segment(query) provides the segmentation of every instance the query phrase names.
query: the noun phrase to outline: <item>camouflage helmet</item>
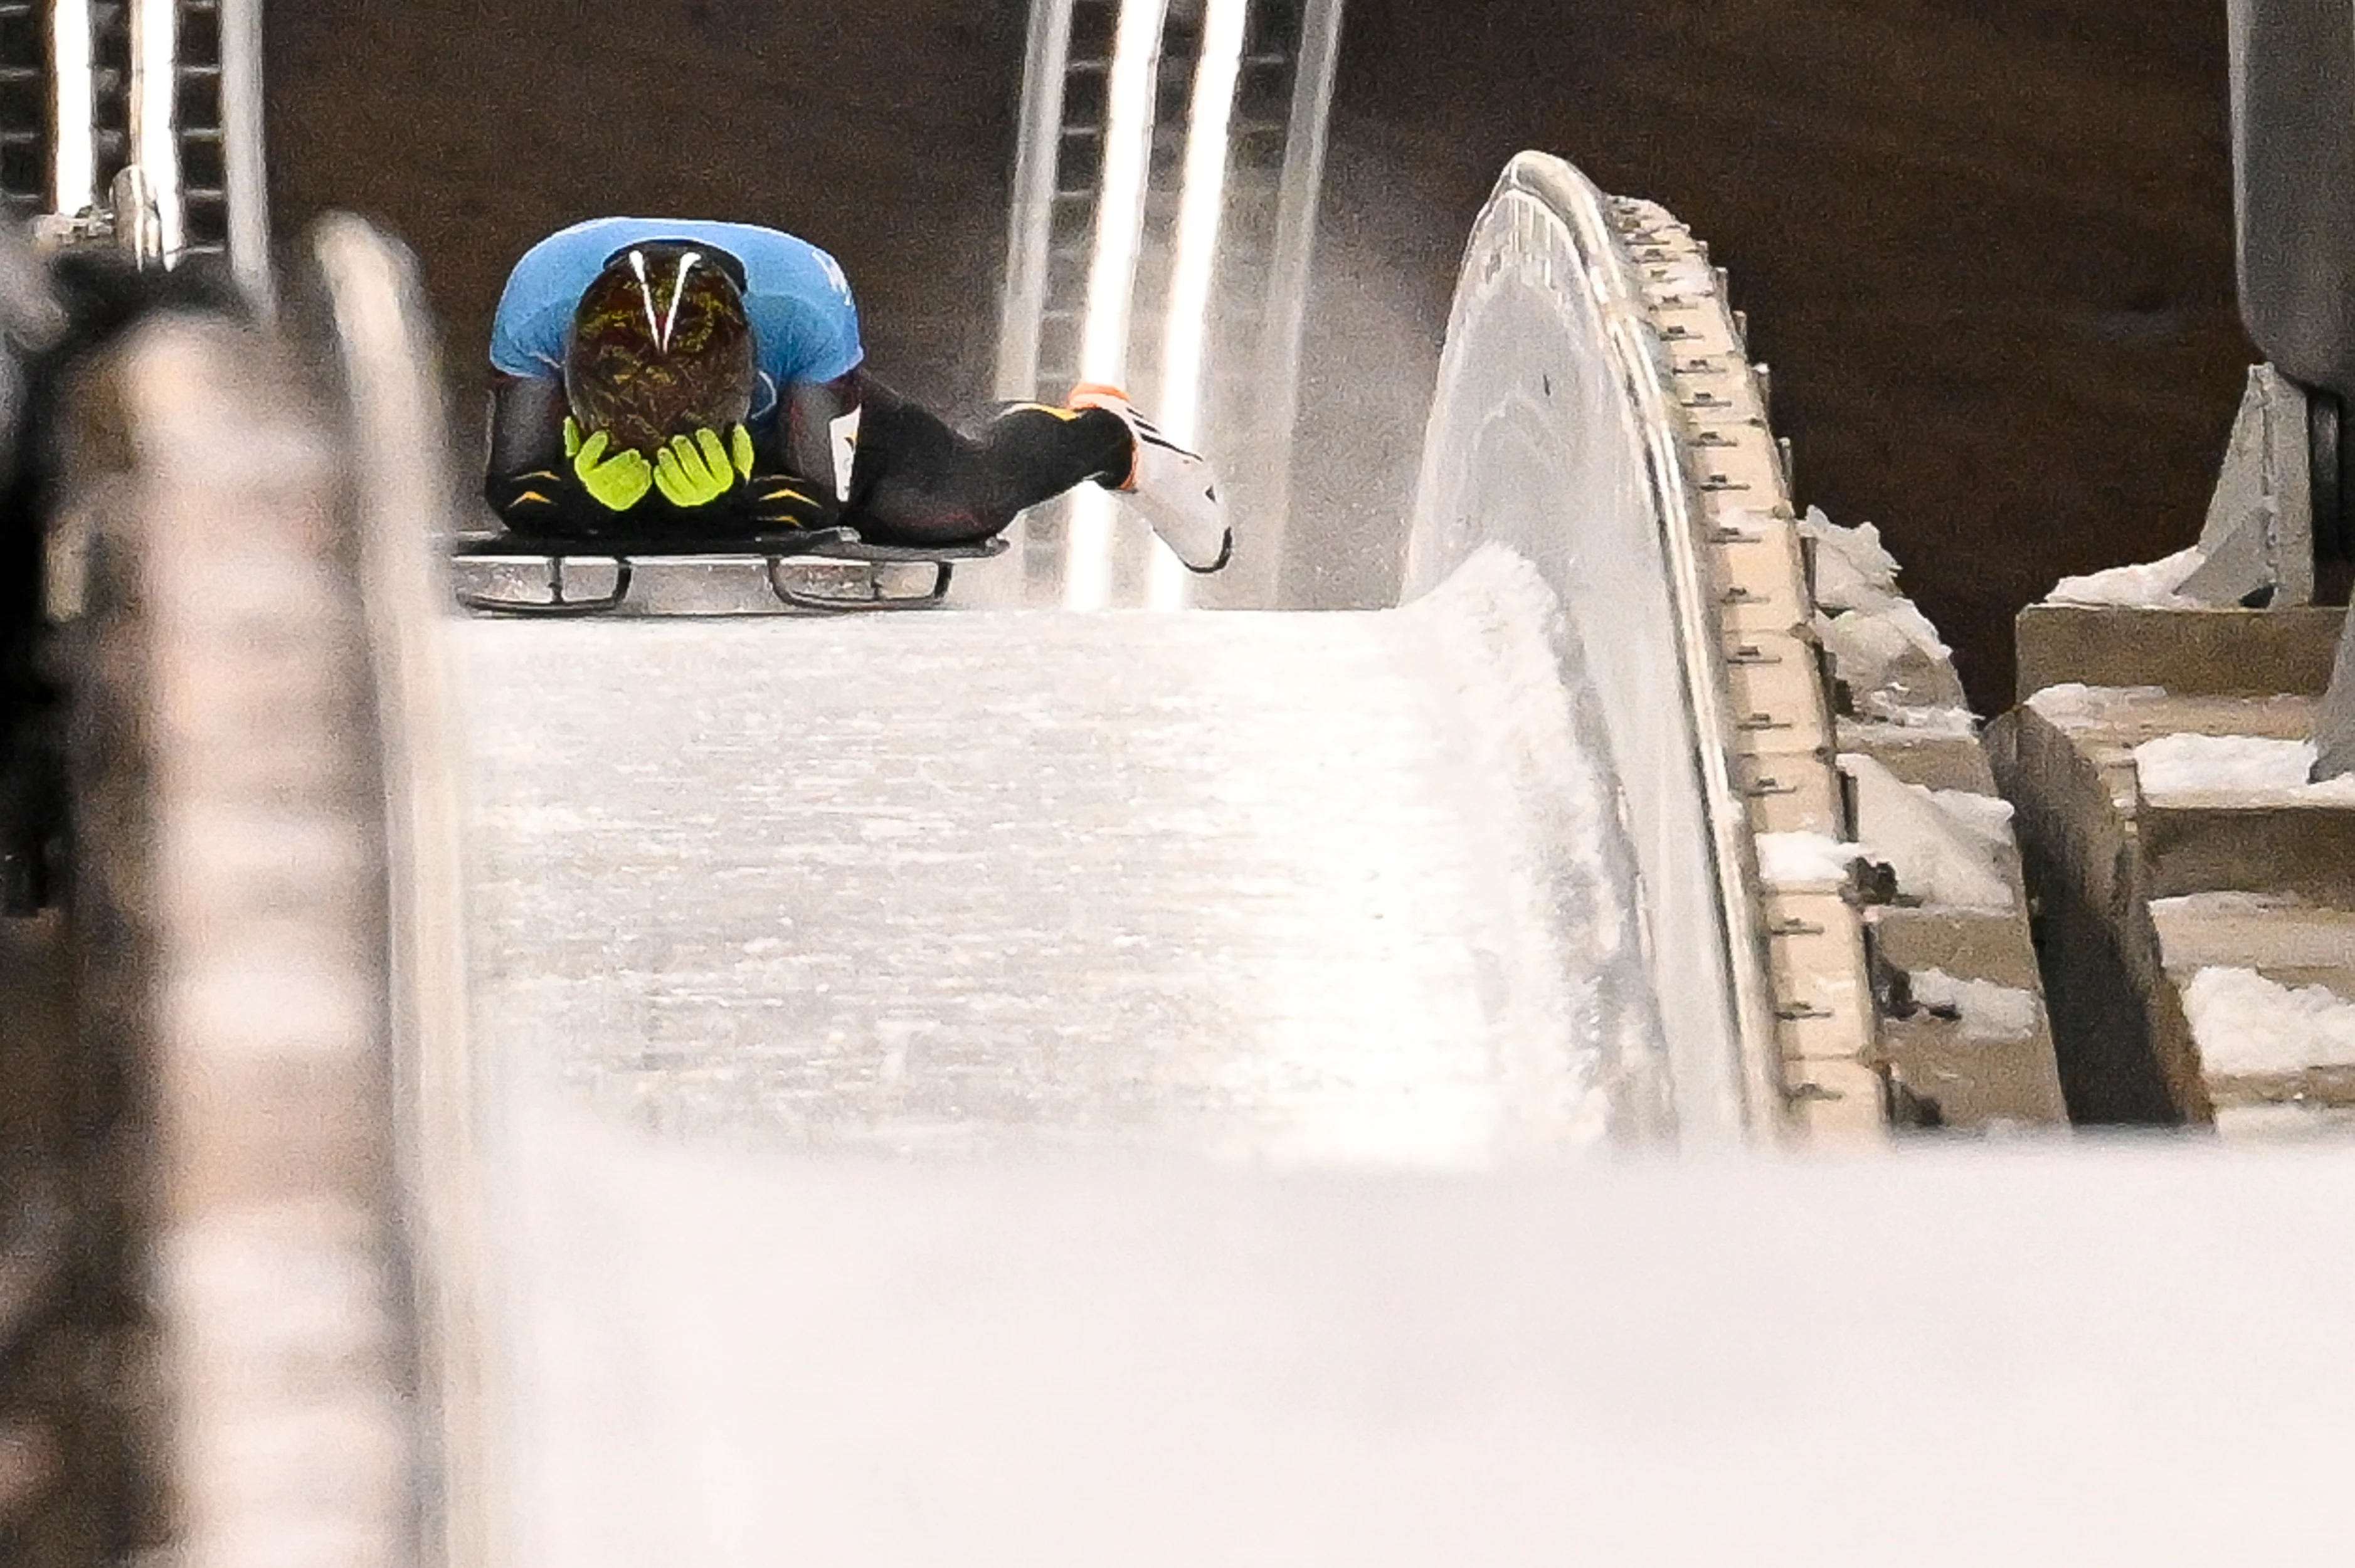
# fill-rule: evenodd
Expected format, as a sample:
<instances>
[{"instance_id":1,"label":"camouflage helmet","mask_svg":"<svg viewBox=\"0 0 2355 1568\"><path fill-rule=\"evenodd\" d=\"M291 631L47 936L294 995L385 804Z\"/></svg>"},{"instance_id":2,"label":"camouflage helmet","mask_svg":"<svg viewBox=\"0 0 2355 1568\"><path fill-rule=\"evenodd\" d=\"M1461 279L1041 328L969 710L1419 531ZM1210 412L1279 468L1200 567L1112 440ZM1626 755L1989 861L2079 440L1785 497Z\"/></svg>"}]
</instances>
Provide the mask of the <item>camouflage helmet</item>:
<instances>
[{"instance_id":1,"label":"camouflage helmet","mask_svg":"<svg viewBox=\"0 0 2355 1568\"><path fill-rule=\"evenodd\" d=\"M682 240L637 243L614 253L581 295L567 343L563 379L570 411L584 432L606 431L613 445L651 453L671 436L703 428L723 430L748 418L757 381L753 336L743 303L743 271L738 259L710 246Z\"/></svg>"}]
</instances>

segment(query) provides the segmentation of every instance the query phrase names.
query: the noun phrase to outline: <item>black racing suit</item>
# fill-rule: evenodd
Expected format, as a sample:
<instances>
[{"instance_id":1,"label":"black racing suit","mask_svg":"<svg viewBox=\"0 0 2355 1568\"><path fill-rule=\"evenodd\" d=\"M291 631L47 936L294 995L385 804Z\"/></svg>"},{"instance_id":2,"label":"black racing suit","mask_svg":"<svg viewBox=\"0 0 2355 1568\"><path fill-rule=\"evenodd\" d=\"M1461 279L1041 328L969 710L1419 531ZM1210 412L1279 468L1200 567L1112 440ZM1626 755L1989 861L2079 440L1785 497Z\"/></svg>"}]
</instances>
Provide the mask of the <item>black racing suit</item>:
<instances>
[{"instance_id":1,"label":"black racing suit","mask_svg":"<svg viewBox=\"0 0 2355 1568\"><path fill-rule=\"evenodd\" d=\"M975 542L1003 531L1018 513L1092 479L1116 485L1126 479L1135 453L1126 423L1100 408L1073 411L1030 403L1011 404L961 430L888 388L862 367L830 383L795 383L779 399L775 411L753 423L754 477L705 507L682 510L654 492L623 513L610 511L582 491L563 453L564 394L557 379L496 377L485 497L511 531L523 535L722 538L758 531L846 525L871 542L926 548ZM858 419L848 475L840 475L836 430L854 411Z\"/></svg>"}]
</instances>

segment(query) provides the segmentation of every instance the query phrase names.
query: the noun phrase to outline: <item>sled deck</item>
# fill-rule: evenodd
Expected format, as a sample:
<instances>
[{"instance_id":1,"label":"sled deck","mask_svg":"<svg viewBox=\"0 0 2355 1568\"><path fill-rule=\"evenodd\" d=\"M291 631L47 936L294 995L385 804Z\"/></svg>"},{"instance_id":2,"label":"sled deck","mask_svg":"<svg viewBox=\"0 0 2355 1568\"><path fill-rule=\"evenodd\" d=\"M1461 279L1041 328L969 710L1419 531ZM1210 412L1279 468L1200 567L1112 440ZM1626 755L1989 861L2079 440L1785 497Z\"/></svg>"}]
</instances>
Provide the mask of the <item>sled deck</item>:
<instances>
[{"instance_id":1,"label":"sled deck","mask_svg":"<svg viewBox=\"0 0 2355 1568\"><path fill-rule=\"evenodd\" d=\"M599 614L832 613L930 608L945 599L955 562L993 558L1007 547L1003 538L934 549L869 543L848 527L828 528L719 538L655 537L581 539L525 536L504 532L460 535L453 543L451 556L454 596L463 607L479 613L560 617Z\"/></svg>"}]
</instances>

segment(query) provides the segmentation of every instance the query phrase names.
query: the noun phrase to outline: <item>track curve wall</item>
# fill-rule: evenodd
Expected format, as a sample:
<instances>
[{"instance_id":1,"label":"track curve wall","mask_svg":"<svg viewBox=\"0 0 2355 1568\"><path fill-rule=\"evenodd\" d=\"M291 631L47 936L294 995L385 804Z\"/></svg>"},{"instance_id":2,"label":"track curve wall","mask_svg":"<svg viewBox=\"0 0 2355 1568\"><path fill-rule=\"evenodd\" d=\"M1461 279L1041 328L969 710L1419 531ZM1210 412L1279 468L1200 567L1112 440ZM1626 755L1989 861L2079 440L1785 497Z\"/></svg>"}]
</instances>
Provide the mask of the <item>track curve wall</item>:
<instances>
[{"instance_id":1,"label":"track curve wall","mask_svg":"<svg viewBox=\"0 0 2355 1568\"><path fill-rule=\"evenodd\" d=\"M1766 1112L1764 1063L1772 1048L1754 886L1726 758L1724 704L1699 574L1700 526L1674 399L1641 285L1600 193L1563 161L1530 153L1509 165L1473 229L1453 308L1409 535L1404 595L1427 593L1483 544L1500 544L1531 562L1560 598L1563 613L1548 628L1584 750L1614 779L1627 851L1639 871L1639 905L1667 1048L1677 1064L1678 1117L1689 1136L1731 1137Z\"/></svg>"}]
</instances>

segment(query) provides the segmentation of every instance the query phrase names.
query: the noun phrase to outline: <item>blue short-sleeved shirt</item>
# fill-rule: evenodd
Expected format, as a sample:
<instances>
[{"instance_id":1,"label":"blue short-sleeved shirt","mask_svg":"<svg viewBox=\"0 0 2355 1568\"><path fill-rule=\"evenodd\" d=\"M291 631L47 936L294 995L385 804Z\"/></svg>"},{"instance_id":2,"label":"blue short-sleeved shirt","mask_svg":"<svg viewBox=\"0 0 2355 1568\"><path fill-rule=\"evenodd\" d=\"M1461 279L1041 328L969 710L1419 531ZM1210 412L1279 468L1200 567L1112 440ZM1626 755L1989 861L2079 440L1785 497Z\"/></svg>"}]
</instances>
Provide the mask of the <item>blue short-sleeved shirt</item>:
<instances>
[{"instance_id":1,"label":"blue short-sleeved shirt","mask_svg":"<svg viewBox=\"0 0 2355 1568\"><path fill-rule=\"evenodd\" d=\"M582 293L613 254L634 243L665 240L707 243L735 256L745 268L747 313L754 334L756 364L766 384L756 396L751 416L762 417L774 405L777 389L795 381L829 381L858 367L864 357L855 301L844 272L830 254L791 235L761 226L717 221L608 218L586 221L559 231L535 245L516 265L500 298L492 326L490 357L497 371L517 377L561 377L570 324Z\"/></svg>"}]
</instances>

